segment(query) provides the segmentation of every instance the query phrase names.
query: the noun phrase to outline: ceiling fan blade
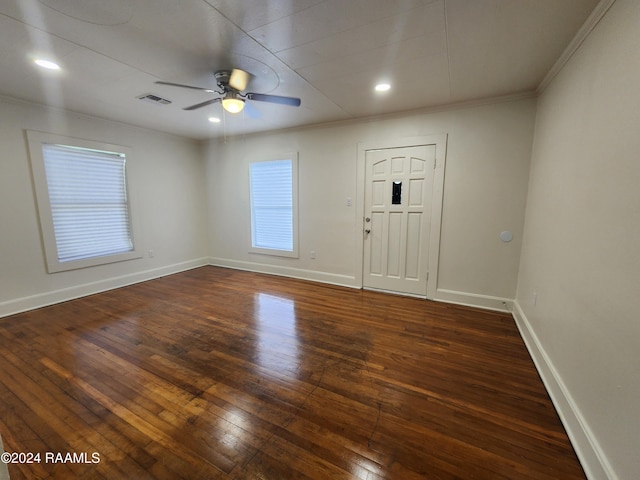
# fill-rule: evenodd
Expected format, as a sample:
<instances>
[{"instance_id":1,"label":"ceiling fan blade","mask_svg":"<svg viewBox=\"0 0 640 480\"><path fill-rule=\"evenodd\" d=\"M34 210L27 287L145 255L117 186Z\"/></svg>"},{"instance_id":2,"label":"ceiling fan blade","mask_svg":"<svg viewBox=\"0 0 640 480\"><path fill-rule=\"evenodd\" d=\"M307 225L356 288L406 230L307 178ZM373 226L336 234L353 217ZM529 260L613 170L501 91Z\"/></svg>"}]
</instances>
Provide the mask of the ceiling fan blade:
<instances>
[{"instance_id":1,"label":"ceiling fan blade","mask_svg":"<svg viewBox=\"0 0 640 480\"><path fill-rule=\"evenodd\" d=\"M191 89L195 90L204 91L210 93L216 93L214 90L205 88L175 83L160 81L156 81L155 84L172 86Z\"/></svg>"},{"instance_id":2,"label":"ceiling fan blade","mask_svg":"<svg viewBox=\"0 0 640 480\"><path fill-rule=\"evenodd\" d=\"M221 99L219 98L213 98L215 99L208 100L204 102L198 104L183 108L183 110L193 110L201 108L221 101Z\"/></svg>"},{"instance_id":3,"label":"ceiling fan blade","mask_svg":"<svg viewBox=\"0 0 640 480\"><path fill-rule=\"evenodd\" d=\"M254 93L250 92L246 94L246 98L253 100L273 103L297 107L301 105L301 100L298 98L281 96L264 94Z\"/></svg>"},{"instance_id":4,"label":"ceiling fan blade","mask_svg":"<svg viewBox=\"0 0 640 480\"><path fill-rule=\"evenodd\" d=\"M251 78L251 74L245 71L238 69L233 69L229 78L228 85L239 92L245 90L249 81Z\"/></svg>"}]
</instances>

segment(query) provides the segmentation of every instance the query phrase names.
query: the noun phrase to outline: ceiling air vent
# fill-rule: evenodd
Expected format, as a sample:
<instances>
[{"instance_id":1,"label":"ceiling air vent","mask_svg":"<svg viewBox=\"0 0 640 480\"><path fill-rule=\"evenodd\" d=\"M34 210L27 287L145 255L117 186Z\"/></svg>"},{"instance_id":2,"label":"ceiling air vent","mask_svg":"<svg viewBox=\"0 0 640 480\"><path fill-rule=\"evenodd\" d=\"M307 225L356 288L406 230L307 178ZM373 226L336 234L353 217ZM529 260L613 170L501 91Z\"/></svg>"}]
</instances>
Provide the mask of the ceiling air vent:
<instances>
[{"instance_id":1,"label":"ceiling air vent","mask_svg":"<svg viewBox=\"0 0 640 480\"><path fill-rule=\"evenodd\" d=\"M162 105L167 105L172 103L173 102L169 100L150 93L136 97L139 99L150 103Z\"/></svg>"}]
</instances>

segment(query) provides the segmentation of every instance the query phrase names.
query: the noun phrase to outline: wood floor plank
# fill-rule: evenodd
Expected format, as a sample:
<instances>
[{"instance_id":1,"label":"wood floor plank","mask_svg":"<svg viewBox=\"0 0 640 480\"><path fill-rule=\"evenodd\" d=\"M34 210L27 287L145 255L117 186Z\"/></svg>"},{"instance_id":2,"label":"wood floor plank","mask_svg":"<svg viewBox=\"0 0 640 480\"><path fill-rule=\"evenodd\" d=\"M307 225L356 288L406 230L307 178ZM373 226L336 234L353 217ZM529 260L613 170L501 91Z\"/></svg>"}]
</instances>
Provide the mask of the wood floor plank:
<instances>
[{"instance_id":1,"label":"wood floor plank","mask_svg":"<svg viewBox=\"0 0 640 480\"><path fill-rule=\"evenodd\" d=\"M215 267L205 267L0 319L0 433L9 452L99 452L100 464L66 463L9 464L12 480L25 478L272 479L550 479L585 480L584 473L511 317L507 314Z\"/></svg>"}]
</instances>

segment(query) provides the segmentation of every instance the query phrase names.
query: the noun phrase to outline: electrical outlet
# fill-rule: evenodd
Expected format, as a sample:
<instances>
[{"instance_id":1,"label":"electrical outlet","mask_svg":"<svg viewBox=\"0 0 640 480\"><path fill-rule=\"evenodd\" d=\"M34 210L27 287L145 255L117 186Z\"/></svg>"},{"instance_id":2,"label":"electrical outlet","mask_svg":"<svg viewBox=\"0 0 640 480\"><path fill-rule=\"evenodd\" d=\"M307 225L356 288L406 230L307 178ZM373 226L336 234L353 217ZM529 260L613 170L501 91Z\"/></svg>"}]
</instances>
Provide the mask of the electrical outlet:
<instances>
[{"instance_id":1,"label":"electrical outlet","mask_svg":"<svg viewBox=\"0 0 640 480\"><path fill-rule=\"evenodd\" d=\"M316 253L315 251L311 251L310 254L310 258L312 259L316 259Z\"/></svg>"},{"instance_id":2,"label":"electrical outlet","mask_svg":"<svg viewBox=\"0 0 640 480\"><path fill-rule=\"evenodd\" d=\"M352 206L352 198L350 197L349 196L346 200L346 204L348 207Z\"/></svg>"},{"instance_id":3,"label":"electrical outlet","mask_svg":"<svg viewBox=\"0 0 640 480\"><path fill-rule=\"evenodd\" d=\"M149 258L153 258L154 256L154 251L152 250L148 250L148 256Z\"/></svg>"}]
</instances>

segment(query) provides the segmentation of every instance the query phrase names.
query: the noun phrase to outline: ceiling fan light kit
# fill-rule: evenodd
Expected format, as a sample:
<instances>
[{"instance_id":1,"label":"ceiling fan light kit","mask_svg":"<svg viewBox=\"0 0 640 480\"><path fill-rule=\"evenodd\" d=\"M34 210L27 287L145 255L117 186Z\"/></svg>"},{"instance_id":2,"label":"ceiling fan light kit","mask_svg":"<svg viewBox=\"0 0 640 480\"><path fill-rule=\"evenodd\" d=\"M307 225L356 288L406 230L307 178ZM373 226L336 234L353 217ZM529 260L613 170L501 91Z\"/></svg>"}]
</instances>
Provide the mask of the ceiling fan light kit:
<instances>
[{"instance_id":1,"label":"ceiling fan light kit","mask_svg":"<svg viewBox=\"0 0 640 480\"><path fill-rule=\"evenodd\" d=\"M222 100L222 105L225 110L230 113L237 113L241 112L244 108L244 100L237 98L234 94L230 92Z\"/></svg>"},{"instance_id":2,"label":"ceiling fan light kit","mask_svg":"<svg viewBox=\"0 0 640 480\"><path fill-rule=\"evenodd\" d=\"M210 105L214 103L221 102L224 109L230 113L239 113L244 109L246 100L259 101L290 106L298 107L302 104L299 98L265 94L250 92L244 92L252 75L244 70L236 69L231 70L219 70L214 73L215 78L220 91L206 88L161 81L155 81L156 84L164 85L197 90L222 95L222 98L218 97L198 104L183 108L183 110L195 110Z\"/></svg>"}]
</instances>

